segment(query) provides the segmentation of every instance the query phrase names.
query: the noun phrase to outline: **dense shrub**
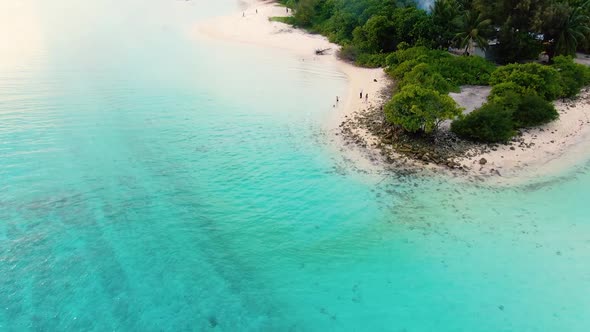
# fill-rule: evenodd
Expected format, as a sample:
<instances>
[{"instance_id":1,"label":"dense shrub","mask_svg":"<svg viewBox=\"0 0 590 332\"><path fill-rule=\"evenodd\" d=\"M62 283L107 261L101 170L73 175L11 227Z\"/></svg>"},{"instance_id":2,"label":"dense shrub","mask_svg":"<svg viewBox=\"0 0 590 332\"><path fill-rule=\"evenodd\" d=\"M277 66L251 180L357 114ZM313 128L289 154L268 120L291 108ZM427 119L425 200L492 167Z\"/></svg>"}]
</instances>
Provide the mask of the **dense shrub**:
<instances>
[{"instance_id":1,"label":"dense shrub","mask_svg":"<svg viewBox=\"0 0 590 332\"><path fill-rule=\"evenodd\" d=\"M346 61L353 62L355 62L360 53L361 53L358 48L352 45L348 44L343 46L342 46L338 53L338 57Z\"/></svg>"},{"instance_id":2,"label":"dense shrub","mask_svg":"<svg viewBox=\"0 0 590 332\"><path fill-rule=\"evenodd\" d=\"M503 82L505 83L500 83L493 86L490 94L488 98L489 101L493 101L497 98L501 98L508 94L513 94L519 96L526 94L535 94L535 91L531 91L527 93L526 89L516 83L512 82Z\"/></svg>"},{"instance_id":3,"label":"dense shrub","mask_svg":"<svg viewBox=\"0 0 590 332\"><path fill-rule=\"evenodd\" d=\"M443 57L439 57L434 64L438 72L455 86L466 85L488 85L491 75L496 68L496 66L482 57L476 56L447 56Z\"/></svg>"},{"instance_id":4,"label":"dense shrub","mask_svg":"<svg viewBox=\"0 0 590 332\"><path fill-rule=\"evenodd\" d=\"M386 59L386 65L391 66L396 66L401 64L406 61L415 60L419 62L427 62L426 59L433 56L433 51L423 46L413 47L399 50L390 54Z\"/></svg>"},{"instance_id":5,"label":"dense shrub","mask_svg":"<svg viewBox=\"0 0 590 332\"><path fill-rule=\"evenodd\" d=\"M442 75L433 69L433 67L425 63L421 63L413 67L413 69L409 72L405 73L401 82L399 84L403 86L411 84L415 84L425 88L433 89L441 93L446 94L453 90L455 90L448 81L444 79Z\"/></svg>"},{"instance_id":6,"label":"dense shrub","mask_svg":"<svg viewBox=\"0 0 590 332\"><path fill-rule=\"evenodd\" d=\"M590 84L590 69L586 66L574 63L573 58L564 56L558 56L553 58L553 62L552 67L558 71L560 75L560 82L563 90L562 97L573 97L578 94L583 86Z\"/></svg>"},{"instance_id":7,"label":"dense shrub","mask_svg":"<svg viewBox=\"0 0 590 332\"><path fill-rule=\"evenodd\" d=\"M353 43L366 52L374 52L378 53L385 52L390 52L394 50L397 44L396 40L392 36L396 33L394 23L385 16L377 15L372 17L362 26L356 27L353 31Z\"/></svg>"},{"instance_id":8,"label":"dense shrub","mask_svg":"<svg viewBox=\"0 0 590 332\"><path fill-rule=\"evenodd\" d=\"M488 102L500 105L505 109L510 110L515 112L522 102L522 95L516 91L510 90L504 90L501 94L491 95L488 97Z\"/></svg>"},{"instance_id":9,"label":"dense shrub","mask_svg":"<svg viewBox=\"0 0 590 332\"><path fill-rule=\"evenodd\" d=\"M545 100L539 96L529 95L521 98L520 102L513 114L513 118L515 126L521 128L541 125L552 121L558 118L559 115L552 103Z\"/></svg>"},{"instance_id":10,"label":"dense shrub","mask_svg":"<svg viewBox=\"0 0 590 332\"><path fill-rule=\"evenodd\" d=\"M513 136L515 132L512 118L513 110L509 109L498 103L487 103L480 108L461 118L454 121L451 125L451 131L463 138L483 142L506 142Z\"/></svg>"},{"instance_id":11,"label":"dense shrub","mask_svg":"<svg viewBox=\"0 0 590 332\"><path fill-rule=\"evenodd\" d=\"M490 79L490 84L494 86L498 84L512 82L524 89L525 92L537 94L547 100L554 100L560 97L563 91L560 84L560 76L558 71L553 68L535 63L528 63L526 64L512 64L500 67L493 72Z\"/></svg>"},{"instance_id":12,"label":"dense shrub","mask_svg":"<svg viewBox=\"0 0 590 332\"><path fill-rule=\"evenodd\" d=\"M388 54L373 54L361 53L356 57L356 61L355 62L358 66L370 68L376 68L383 67L385 64L385 59L387 55Z\"/></svg>"},{"instance_id":13,"label":"dense shrub","mask_svg":"<svg viewBox=\"0 0 590 332\"><path fill-rule=\"evenodd\" d=\"M392 123L400 126L410 132L416 132L420 131L429 133L437 129L441 122L448 119L453 119L461 114L461 110L456 104L452 98L445 94L441 94L435 90L422 87L413 83L402 88L385 106L384 110L387 120Z\"/></svg>"},{"instance_id":14,"label":"dense shrub","mask_svg":"<svg viewBox=\"0 0 590 332\"><path fill-rule=\"evenodd\" d=\"M514 129L523 128L541 125L557 119L559 115L552 103L537 95L521 95L509 84L503 83L497 86L504 84L507 88L490 96L488 103L484 104L481 108L453 122L450 128L454 133L463 138L484 142L504 142L514 135Z\"/></svg>"},{"instance_id":15,"label":"dense shrub","mask_svg":"<svg viewBox=\"0 0 590 332\"><path fill-rule=\"evenodd\" d=\"M385 71L389 75L393 78L397 79L401 79L415 67L415 66L426 62L422 62L416 59L405 61L395 66L388 66ZM386 63L388 58L390 57L386 57Z\"/></svg>"},{"instance_id":16,"label":"dense shrub","mask_svg":"<svg viewBox=\"0 0 590 332\"><path fill-rule=\"evenodd\" d=\"M495 69L495 65L480 57L464 57L454 56L445 51L437 50L431 50L425 47L413 47L407 49L399 50L390 54L386 59L387 69L387 73L391 76L397 79L404 79L416 67L422 66L424 64L428 65L430 75L436 75L439 77L433 79L437 82L441 76L447 87L440 87L435 89L440 92L458 91L460 85L487 85L490 79L491 74ZM410 84L415 82L408 81Z\"/></svg>"}]
</instances>

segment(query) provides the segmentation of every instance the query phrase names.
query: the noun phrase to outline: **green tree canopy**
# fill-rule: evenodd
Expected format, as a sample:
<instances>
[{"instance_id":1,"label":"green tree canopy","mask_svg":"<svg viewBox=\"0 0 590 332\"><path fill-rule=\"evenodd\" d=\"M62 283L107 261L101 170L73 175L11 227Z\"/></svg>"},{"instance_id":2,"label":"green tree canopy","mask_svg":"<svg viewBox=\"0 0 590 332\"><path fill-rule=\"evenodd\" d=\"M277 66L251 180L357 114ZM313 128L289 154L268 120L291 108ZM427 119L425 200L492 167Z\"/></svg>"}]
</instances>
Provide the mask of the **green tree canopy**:
<instances>
[{"instance_id":1,"label":"green tree canopy","mask_svg":"<svg viewBox=\"0 0 590 332\"><path fill-rule=\"evenodd\" d=\"M566 2L557 2L546 8L546 19L543 26L544 38L548 45L548 52L550 56L557 55L574 55L580 45L582 45L590 34L590 17L588 14L588 5L590 2L586 2L580 6L572 7Z\"/></svg>"},{"instance_id":2,"label":"green tree canopy","mask_svg":"<svg viewBox=\"0 0 590 332\"><path fill-rule=\"evenodd\" d=\"M357 27L353 32L353 42L362 50L373 52L390 52L394 50L396 45L394 38L395 34L395 29L392 21L384 16L379 15L371 17L362 27Z\"/></svg>"},{"instance_id":3,"label":"green tree canopy","mask_svg":"<svg viewBox=\"0 0 590 332\"><path fill-rule=\"evenodd\" d=\"M490 85L496 85L502 83L507 83L511 82L520 87L527 94L536 94L548 100L554 100L562 96L563 91L560 82L560 76L558 71L551 67L542 65L535 63L528 63L526 64L511 64L498 68L492 75L490 79Z\"/></svg>"},{"instance_id":4,"label":"green tree canopy","mask_svg":"<svg viewBox=\"0 0 590 332\"><path fill-rule=\"evenodd\" d=\"M387 120L392 123L400 126L409 132L417 132L422 131L426 133L430 133L438 128L442 122L449 119L453 119L461 114L461 110L457 105L452 98L435 90L421 87L415 84L405 85L386 105L384 109Z\"/></svg>"},{"instance_id":5,"label":"green tree canopy","mask_svg":"<svg viewBox=\"0 0 590 332\"><path fill-rule=\"evenodd\" d=\"M457 44L459 48L464 48L466 53L470 51L473 53L473 48L476 46L485 50L488 46L488 36L490 35L492 19L485 19L482 13L471 11L465 11L461 19L461 32L457 33L456 36Z\"/></svg>"},{"instance_id":6,"label":"green tree canopy","mask_svg":"<svg viewBox=\"0 0 590 332\"><path fill-rule=\"evenodd\" d=\"M461 15L462 11L462 5L456 0L436 0L431 8L431 17L437 33L434 37L434 41L437 47L445 49L450 47L456 35L459 31L463 23Z\"/></svg>"}]
</instances>

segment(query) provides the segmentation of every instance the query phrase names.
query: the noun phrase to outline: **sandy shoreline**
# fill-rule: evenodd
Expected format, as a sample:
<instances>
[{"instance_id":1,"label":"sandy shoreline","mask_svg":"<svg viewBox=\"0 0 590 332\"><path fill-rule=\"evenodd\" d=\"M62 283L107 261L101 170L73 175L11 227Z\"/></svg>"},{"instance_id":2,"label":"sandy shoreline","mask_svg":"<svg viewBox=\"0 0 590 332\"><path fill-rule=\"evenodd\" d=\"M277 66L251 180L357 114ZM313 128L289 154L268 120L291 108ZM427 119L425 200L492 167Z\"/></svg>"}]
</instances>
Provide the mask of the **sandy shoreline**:
<instances>
[{"instance_id":1,"label":"sandy shoreline","mask_svg":"<svg viewBox=\"0 0 590 332\"><path fill-rule=\"evenodd\" d=\"M544 175L553 175L588 159L588 151L590 151L590 90L585 88L575 100L558 101L554 104L560 115L559 119L548 124L539 127L523 130L521 136L515 138L507 145L500 144L490 151L476 156L461 158L455 161L469 168L473 174L486 175L500 175L505 178L517 178L520 182ZM484 165L479 164L482 157L487 161Z\"/></svg>"},{"instance_id":2,"label":"sandy shoreline","mask_svg":"<svg viewBox=\"0 0 590 332\"><path fill-rule=\"evenodd\" d=\"M219 39L287 50L299 56L304 60L333 65L347 77L348 81L347 94L340 97L340 101L334 112L330 113L325 129L331 132L338 132L339 126L346 118L355 112L372 107L378 107L382 105L382 91L392 82L381 68L375 69L361 68L345 62L338 59L336 55L339 45L331 43L323 36L310 34L282 23L269 21L269 17L287 15L285 8L277 5L272 1L246 0L241 2L244 18L241 11L231 15L214 18L210 20L202 22L195 26L194 33L200 37ZM359 151L353 151L349 156L362 164L371 164L368 160L360 155ZM378 139L359 128L359 134L370 143ZM319 56L315 55L315 49L330 49L327 54ZM360 99L358 95L361 91L369 96L368 100ZM334 140L340 140L341 136L334 134ZM329 103L335 102L330 99Z\"/></svg>"},{"instance_id":3,"label":"sandy shoreline","mask_svg":"<svg viewBox=\"0 0 590 332\"><path fill-rule=\"evenodd\" d=\"M307 59L334 65L348 77L347 95L341 97L340 104L332 114L326 125L327 130L333 132L335 140L342 140L341 151L364 165L376 165L379 152L374 146L379 145L380 138L359 127L354 129L354 135L362 138L361 148L365 149L365 156L360 155L358 149L350 149L350 144L345 145L339 128L340 124L355 114L364 112L371 107L379 107L383 104L382 92L391 82L382 69L369 69L357 67L340 60L335 56L339 46L331 43L324 36L312 35L282 23L269 21L269 17L286 15L285 7L278 6L271 1L247 0L242 2L244 17L241 12L199 23L195 28L194 33L201 37L227 40L287 50ZM544 126L524 131L522 135L508 145L493 146L484 154L474 152L475 156L459 158L453 160L463 166L463 171L467 176L484 177L491 183L521 183L543 175L551 175L586 160L590 146L590 92L584 91L576 102L562 101L555 103L560 115L560 119ZM313 53L317 49L330 49L329 54L317 56ZM485 99L480 96L471 96L467 103L475 101L481 103ZM369 101L359 98L360 90L369 95ZM427 170L446 169L441 166L439 169L431 164L422 168ZM479 164L482 157L486 160L486 164ZM399 160L408 158L398 156ZM454 96L460 99L464 96Z\"/></svg>"}]
</instances>

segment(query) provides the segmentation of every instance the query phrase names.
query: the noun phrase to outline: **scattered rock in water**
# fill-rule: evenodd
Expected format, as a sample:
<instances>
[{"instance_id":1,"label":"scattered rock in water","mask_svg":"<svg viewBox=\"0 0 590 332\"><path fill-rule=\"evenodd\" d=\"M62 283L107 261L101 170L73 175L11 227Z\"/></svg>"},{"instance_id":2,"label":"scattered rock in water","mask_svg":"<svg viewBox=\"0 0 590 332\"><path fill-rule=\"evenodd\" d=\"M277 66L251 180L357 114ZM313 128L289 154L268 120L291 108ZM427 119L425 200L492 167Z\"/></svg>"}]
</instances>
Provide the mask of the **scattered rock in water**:
<instances>
[{"instance_id":1,"label":"scattered rock in water","mask_svg":"<svg viewBox=\"0 0 590 332\"><path fill-rule=\"evenodd\" d=\"M216 327L218 325L218 321L215 315L211 315L208 317L208 321L211 327Z\"/></svg>"},{"instance_id":2,"label":"scattered rock in water","mask_svg":"<svg viewBox=\"0 0 590 332\"><path fill-rule=\"evenodd\" d=\"M386 121L384 113L380 107L370 107L369 109L360 111L347 116L340 125L340 136L344 141L345 145L352 145L363 148L369 147L373 148L368 153L377 153L378 159L386 162L396 169L413 169L416 165L409 165L407 161L414 161L423 164L433 164L453 170L465 171L470 168L465 168L454 160L466 158L472 158L488 151L493 147L497 149L497 145L488 145L462 140L448 130L441 130L432 135L422 135L408 134L398 127L392 125Z\"/></svg>"}]
</instances>

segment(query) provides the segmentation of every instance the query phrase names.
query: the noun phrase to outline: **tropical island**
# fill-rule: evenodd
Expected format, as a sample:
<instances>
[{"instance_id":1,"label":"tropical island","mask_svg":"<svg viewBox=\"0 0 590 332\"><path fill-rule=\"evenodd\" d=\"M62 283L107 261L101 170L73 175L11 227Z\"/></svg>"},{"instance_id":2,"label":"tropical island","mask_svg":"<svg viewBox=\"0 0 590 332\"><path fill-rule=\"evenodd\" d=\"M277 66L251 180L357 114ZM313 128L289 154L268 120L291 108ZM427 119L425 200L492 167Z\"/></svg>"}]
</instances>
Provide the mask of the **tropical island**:
<instances>
[{"instance_id":1,"label":"tropical island","mask_svg":"<svg viewBox=\"0 0 590 332\"><path fill-rule=\"evenodd\" d=\"M386 162L396 164L405 158L425 164L433 164L460 171L480 170L480 174L502 175L502 164L511 159L510 168L526 167L528 160L517 154L531 148L529 159L538 158L550 149L552 157L572 143L570 139L587 117L585 103L589 97L581 91L590 81L590 67L576 62L576 52L586 52L590 46L590 2L538 0L534 1L438 0L431 3L387 0L281 0L282 11L271 1L249 3L250 13L241 15L248 21L259 14L250 15L254 7L268 13L271 23L292 25L297 31L278 26L270 34L292 34L299 30L308 32L308 52L320 57L334 45L339 59L361 68L383 68L385 74L379 81L389 80L394 84L384 84L380 102L354 105L362 110L344 117L340 125L341 133L348 141L364 147L376 148ZM243 39L254 39L255 28L246 33L247 23L233 21L236 30L226 34ZM560 123L557 119L567 114L567 130L561 130L557 138L548 136L559 131L545 126ZM324 35L329 42L313 49L314 35ZM262 41L259 37L256 42L294 48L285 41ZM466 94L474 95L479 102L462 102ZM571 108L583 109L575 119ZM555 142L557 147L534 150ZM350 95L359 95L351 88Z\"/></svg>"}]
</instances>

